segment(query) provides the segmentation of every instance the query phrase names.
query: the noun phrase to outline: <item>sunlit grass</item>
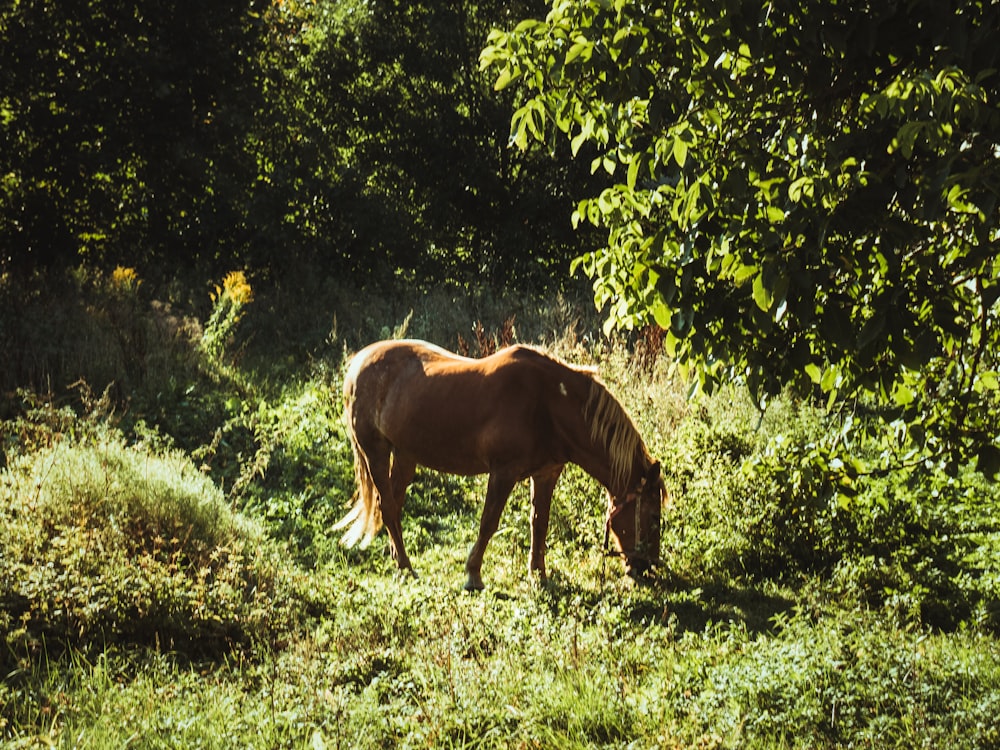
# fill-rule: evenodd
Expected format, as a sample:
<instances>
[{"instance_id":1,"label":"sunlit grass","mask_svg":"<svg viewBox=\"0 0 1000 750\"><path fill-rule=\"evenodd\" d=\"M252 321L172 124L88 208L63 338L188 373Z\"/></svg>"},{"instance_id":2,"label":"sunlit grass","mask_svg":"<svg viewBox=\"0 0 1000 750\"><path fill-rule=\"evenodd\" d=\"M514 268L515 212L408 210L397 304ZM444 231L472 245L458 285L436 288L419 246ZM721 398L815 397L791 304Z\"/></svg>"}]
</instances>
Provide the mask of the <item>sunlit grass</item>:
<instances>
[{"instance_id":1,"label":"sunlit grass","mask_svg":"<svg viewBox=\"0 0 1000 750\"><path fill-rule=\"evenodd\" d=\"M126 446L118 436L100 431L79 440L57 439L52 446L16 458L0 477L0 612L5 628L0 664L19 664L69 649L89 654L106 643L153 645L211 653L257 639L269 640L289 626L300 606L290 597L298 573L281 560L279 547L267 539L261 524L233 512L213 483L180 454L159 454L141 446Z\"/></svg>"},{"instance_id":2,"label":"sunlit grass","mask_svg":"<svg viewBox=\"0 0 1000 750\"><path fill-rule=\"evenodd\" d=\"M0 656L0 740L5 747L656 748L990 747L999 744L1000 650L995 632L996 536L971 516L996 505L993 487L967 480L970 537L978 544L957 570L941 571L919 529L896 527L901 553L884 532L882 557L846 554L833 569L798 567L779 523L765 524L777 501L743 463L779 431L806 440L824 425L808 405L780 400L762 418L737 390L690 403L665 358L641 365L621 343L584 346L577 336L552 334L546 344L569 361L599 364L601 376L633 416L653 454L661 460L673 496L663 519L663 568L653 585L635 585L603 548L605 491L579 469L568 467L554 494L544 587L528 574L529 500L527 483L516 487L482 565L487 590L474 596L463 591L465 557L477 533L486 480L418 472L403 514L404 538L418 578L397 575L383 534L365 551L342 549L329 529L349 504L353 478L339 409L340 350L297 377L227 390L225 380L165 402L162 426L123 431L62 415L41 425L14 424L5 434L20 435L0 484L0 611L5 639ZM955 593L977 607L950 629L922 620L921 602L948 603ZM876 489L903 504L925 500L887 478ZM784 570L754 568L754 555L769 544ZM418 311L409 325L434 339L433 315ZM840 544L820 512L815 518L819 543ZM171 448L170 424L189 432L188 452ZM226 419L205 432L213 413L200 405L213 404Z\"/></svg>"},{"instance_id":3,"label":"sunlit grass","mask_svg":"<svg viewBox=\"0 0 1000 750\"><path fill-rule=\"evenodd\" d=\"M413 582L377 575L354 579L345 571L328 593L339 608L286 649L253 659L186 665L163 653L138 658L114 651L93 660L68 656L46 670L23 675L16 692L5 682L0 699L20 701L5 707L6 737L15 746L39 741L65 747L404 747L776 747L832 747L850 743L879 746L930 741L934 746L987 747L999 740L994 720L1000 701L1000 658L995 640L978 634L964 638L894 629L868 614L826 611L818 621L799 611L782 614L763 632L739 622L714 621L690 630L683 604L699 597L610 585L599 591L528 590L470 596L432 575ZM645 612L663 607L666 616L645 616Z\"/></svg>"}]
</instances>

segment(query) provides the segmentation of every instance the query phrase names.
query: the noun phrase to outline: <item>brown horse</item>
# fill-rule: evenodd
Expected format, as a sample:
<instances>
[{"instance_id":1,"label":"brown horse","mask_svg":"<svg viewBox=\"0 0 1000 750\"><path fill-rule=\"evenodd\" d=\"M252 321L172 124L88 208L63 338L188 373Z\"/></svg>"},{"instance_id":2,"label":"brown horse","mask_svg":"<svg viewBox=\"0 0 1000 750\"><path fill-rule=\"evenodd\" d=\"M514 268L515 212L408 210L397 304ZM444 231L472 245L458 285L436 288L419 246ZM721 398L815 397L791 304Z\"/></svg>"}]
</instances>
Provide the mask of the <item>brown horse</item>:
<instances>
[{"instance_id":1,"label":"brown horse","mask_svg":"<svg viewBox=\"0 0 1000 750\"><path fill-rule=\"evenodd\" d=\"M659 561L660 507L664 490L659 464L652 460L636 428L620 404L595 377L593 369L571 367L535 349L517 344L480 360L468 359L421 341L383 341L370 345L352 357L344 381L345 416L353 448L358 490L354 507L334 528L346 530L341 541L348 546L369 544L384 523L387 528L392 554L400 570L413 571L403 545L401 516L405 493L418 465L456 475L490 474L479 533L466 561L467 590L482 590L481 567L487 544L497 529L501 513L515 484L530 477L532 510L529 570L545 580L545 543L553 489L567 461L578 465L608 489L609 501L605 540L610 532L631 576L639 576Z\"/></svg>"}]
</instances>

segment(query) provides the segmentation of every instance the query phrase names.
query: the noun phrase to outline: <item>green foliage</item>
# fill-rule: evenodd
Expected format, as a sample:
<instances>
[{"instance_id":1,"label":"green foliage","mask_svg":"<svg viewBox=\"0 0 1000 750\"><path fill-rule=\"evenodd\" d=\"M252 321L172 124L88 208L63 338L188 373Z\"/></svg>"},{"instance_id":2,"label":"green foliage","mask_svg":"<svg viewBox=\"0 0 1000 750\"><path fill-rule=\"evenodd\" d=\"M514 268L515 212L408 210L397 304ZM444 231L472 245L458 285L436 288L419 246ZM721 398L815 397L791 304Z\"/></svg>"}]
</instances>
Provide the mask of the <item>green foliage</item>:
<instances>
[{"instance_id":1,"label":"green foliage","mask_svg":"<svg viewBox=\"0 0 1000 750\"><path fill-rule=\"evenodd\" d=\"M957 477L922 465L883 477L848 473L822 445L832 426L822 413L798 403L780 401L755 431L752 420L733 421L734 410L702 409L684 420L672 437L673 451L665 463L668 488L675 499L668 535L673 572L694 577L724 575L723 571L781 580L820 573L847 596L860 598L866 605L886 608L902 620L950 629L989 608L999 594L994 581L981 579L981 544L995 534L993 518L997 490L970 470Z\"/></svg>"},{"instance_id":2,"label":"green foliage","mask_svg":"<svg viewBox=\"0 0 1000 750\"><path fill-rule=\"evenodd\" d=\"M212 312L205 326L201 339L201 348L214 360L221 361L227 347L231 345L235 329L243 315L245 307L253 300L252 290L242 271L228 273L221 286L216 286L215 292L212 296L213 306Z\"/></svg>"},{"instance_id":3,"label":"green foliage","mask_svg":"<svg viewBox=\"0 0 1000 750\"><path fill-rule=\"evenodd\" d=\"M151 283L165 284L180 272L211 277L242 266L294 298L314 275L353 276L385 287L398 276L410 283L489 280L497 285L569 286L554 273L582 251L588 238L575 234L562 214L570 184L589 179L585 168L506 150L507 105L491 95L489 83L475 61L488 28L526 11L527 4L496 3L458 4L381 2L235 0L209 5L179 1L161 6L160 19L114 0L90 0L53 9L40 0L23 0L0 11L0 274L28 275L40 269L61 269L81 263L137 268Z\"/></svg>"},{"instance_id":4,"label":"green foliage","mask_svg":"<svg viewBox=\"0 0 1000 750\"><path fill-rule=\"evenodd\" d=\"M160 654L135 664L119 654L54 663L48 672L26 675L17 686L0 682L0 736L16 743L38 735L53 743L92 747L123 744L236 744L247 747L301 746L506 748L514 745L592 748L629 744L645 747L829 747L887 743L975 748L995 745L1000 675L995 641L973 633L960 641L952 637L894 629L863 613L825 613L819 623L805 613L780 613L764 633L726 622L691 630L690 596L647 590L591 590L519 591L508 597L465 596L439 581L396 582L379 575L358 580L336 574L322 595L336 613L295 647L260 661L189 669Z\"/></svg>"},{"instance_id":5,"label":"green foliage","mask_svg":"<svg viewBox=\"0 0 1000 750\"><path fill-rule=\"evenodd\" d=\"M996 417L996 82L995 7L975 1L955 11L930 1L857 10L838 3L677 3L666 9L624 1L556 3L545 21L515 24L528 6L274 1L172 6L157 20L104 0L75 5L20 1L0 12L0 322L2 474L0 496L0 742L14 746L695 747L996 746L1000 586L995 487L973 474L1000 467ZM579 470L567 469L554 498L547 588L535 589L527 575L528 489L516 489L487 558L491 594L460 595L462 561L476 531L484 482L418 473L403 522L420 580L396 580L381 538L368 552L343 552L329 531L354 489L340 411L341 368L350 349L402 329L447 346L487 341L512 315L511 337L547 344L572 361L597 363L662 462L670 491L661 582L634 589L601 550L605 494ZM526 297L524 282L563 288L548 277L594 237L568 235L571 190L579 229L607 232L607 247L580 260L612 318L628 326L655 320L666 334L636 333L644 352L602 337L570 301ZM699 373L705 396L691 403L662 348ZM255 304L232 275L209 297L204 283L237 267L251 274ZM718 383L744 380L766 412ZM492 35L479 72L474 60L491 24L514 29ZM498 148L509 132L516 147L543 140L549 153ZM867 389L875 398L848 403L841 397Z\"/></svg>"},{"instance_id":6,"label":"green foliage","mask_svg":"<svg viewBox=\"0 0 1000 750\"><path fill-rule=\"evenodd\" d=\"M271 642L291 627L302 608L293 597L293 570L279 564L279 549L267 542L257 524L232 512L214 485L181 454L158 454L143 446L126 447L118 436L100 430L77 441L54 436L52 445L13 459L0 481L3 520L0 524L0 616L5 634L4 657L33 659L41 651L69 647L90 651L109 642L147 644L210 653L253 642Z\"/></svg>"},{"instance_id":7,"label":"green foliage","mask_svg":"<svg viewBox=\"0 0 1000 750\"><path fill-rule=\"evenodd\" d=\"M310 564L337 553L336 540L329 532L330 527L340 518L354 490L352 455L341 420L340 373L320 370L311 380L291 385L280 391L273 403L262 401L254 412L246 414L246 422L251 425L256 452L244 465L231 491L239 498L244 511L262 519L272 535L286 542Z\"/></svg>"},{"instance_id":8,"label":"green foliage","mask_svg":"<svg viewBox=\"0 0 1000 750\"><path fill-rule=\"evenodd\" d=\"M997 730L988 713L996 708L997 694L992 687L970 700L965 690L972 686L960 675L965 668L981 661L964 647L949 648L941 640L904 632L880 633L864 615L853 615L816 624L801 616L778 618L783 628L781 638L760 639L748 648L730 633L723 635L724 662L708 668L705 681L697 685L691 708L693 715L700 717L705 730L751 742L790 747L836 747L854 743L879 745L923 741L973 748L988 746L997 740Z\"/></svg>"},{"instance_id":9,"label":"green foliage","mask_svg":"<svg viewBox=\"0 0 1000 750\"><path fill-rule=\"evenodd\" d=\"M527 98L512 116L512 140L522 147L564 136L575 154L590 143L593 170L608 172L616 184L579 202L573 221L606 229L607 245L575 261L594 280L597 305L606 308L607 326L631 328L652 320L667 331L666 346L709 392L721 382L744 381L761 404L789 384L804 394L822 390L832 400L867 392L905 423L912 448L959 467L974 461L989 475L999 467L996 383L998 235L996 145L1000 139L998 50L985 30L997 24L998 7L982 1L953 7L930 1L858 10L844 3L718 3L693 0L663 6L594 0L580 3L555 2L544 20L527 20L506 31L493 31L480 61L496 75L496 88L516 87Z\"/></svg>"},{"instance_id":10,"label":"green foliage","mask_svg":"<svg viewBox=\"0 0 1000 750\"><path fill-rule=\"evenodd\" d=\"M262 106L258 53L263 45L260 15L271 4L265 0L240 0L209 5L181 1L168 3L154 15L115 0L93 0L54 7L38 0L6 3L0 13L0 176L0 245L0 272L21 273L39 268L73 266L84 258L142 268L158 257L178 265L211 258L221 244L241 241L232 235L245 223L256 172L256 156L248 149L246 135Z\"/></svg>"},{"instance_id":11,"label":"green foliage","mask_svg":"<svg viewBox=\"0 0 1000 750\"><path fill-rule=\"evenodd\" d=\"M532 336L571 362L598 364L603 381L620 397L663 466L672 501L665 513L661 581L636 587L602 551L605 492L581 471L569 466L556 490L549 540L549 585L538 589L527 574L529 491L518 486L487 554L489 591L474 597L460 591L463 559L476 533L485 482L419 471L404 512L404 532L420 578L396 578L382 536L365 552L343 552L329 530L354 492L351 458L341 419L342 370L354 339L406 331L448 343L477 329L486 343L511 312L508 302L485 295L460 302L443 289L435 296L387 299L385 320L366 320L377 299L338 295L336 323L324 347L284 341L269 361L249 336L264 336L257 299L216 358L207 355L194 318L189 350L170 337L150 336L142 361L161 362L122 402L113 387L96 396L80 384L70 407L22 390L5 404L14 414L0 424L7 468L0 483L0 630L5 636L0 683L0 743L98 747L126 745L372 747L836 747L886 742L974 748L997 744L1000 578L995 487L970 470L951 477L935 463L912 463L908 472L875 476L835 465L841 454L898 456L898 436L872 419L868 437L858 442L847 421L869 419L861 407L833 414L783 393L761 414L743 391L725 388L693 400L650 334L640 349L591 337L573 309L518 308L517 335ZM138 329L152 312L142 286L128 289ZM115 295L104 280L91 286L91 305ZM310 298L288 317L308 322ZM107 318L94 315L87 330L104 332ZM296 346L311 354L309 366L296 366ZM177 358L156 349L179 347Z\"/></svg>"}]
</instances>

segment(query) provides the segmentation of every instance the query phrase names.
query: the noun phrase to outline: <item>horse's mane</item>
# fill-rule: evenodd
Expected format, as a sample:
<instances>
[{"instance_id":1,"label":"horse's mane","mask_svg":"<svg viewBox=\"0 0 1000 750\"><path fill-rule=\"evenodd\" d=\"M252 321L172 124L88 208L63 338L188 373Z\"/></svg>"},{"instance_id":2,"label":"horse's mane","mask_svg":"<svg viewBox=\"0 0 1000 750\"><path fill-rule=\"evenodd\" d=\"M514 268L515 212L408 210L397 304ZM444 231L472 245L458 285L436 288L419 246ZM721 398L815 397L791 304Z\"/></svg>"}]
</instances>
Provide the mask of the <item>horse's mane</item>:
<instances>
[{"instance_id":1,"label":"horse's mane","mask_svg":"<svg viewBox=\"0 0 1000 750\"><path fill-rule=\"evenodd\" d=\"M569 363L537 346L518 344L518 349L535 353L564 367L586 376L589 381L589 391L583 411L584 420L590 427L591 439L596 445L601 446L607 451L610 469L610 483L617 488L626 488L634 458L639 451L649 456L636 427L624 408L600 380L597 366Z\"/></svg>"},{"instance_id":2,"label":"horse's mane","mask_svg":"<svg viewBox=\"0 0 1000 750\"><path fill-rule=\"evenodd\" d=\"M605 446L608 453L610 468L610 481L614 487L625 488L637 451L647 452L640 435L633 422L619 402L593 374L590 391L584 410L584 417L590 422L591 438L596 444Z\"/></svg>"}]
</instances>

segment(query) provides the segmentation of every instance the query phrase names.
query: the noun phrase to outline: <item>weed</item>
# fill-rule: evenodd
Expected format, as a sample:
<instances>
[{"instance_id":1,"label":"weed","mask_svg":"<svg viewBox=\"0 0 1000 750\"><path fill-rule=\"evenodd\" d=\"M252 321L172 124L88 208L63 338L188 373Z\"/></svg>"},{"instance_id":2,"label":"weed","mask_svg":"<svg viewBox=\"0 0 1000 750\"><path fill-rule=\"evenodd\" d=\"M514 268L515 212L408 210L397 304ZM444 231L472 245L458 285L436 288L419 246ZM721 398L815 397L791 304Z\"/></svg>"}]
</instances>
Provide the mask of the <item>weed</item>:
<instances>
[{"instance_id":1,"label":"weed","mask_svg":"<svg viewBox=\"0 0 1000 750\"><path fill-rule=\"evenodd\" d=\"M807 460L837 428L835 419L807 403L779 397L763 416L735 389L691 401L651 330L633 346L594 337L586 316L564 299L551 306L442 287L420 298L351 290L332 279L305 279L299 304L282 309L274 290L258 289L236 325L208 317L205 327L223 346L209 357L198 317L151 303L151 288L123 269L73 278L76 291L43 320L41 297L25 296L29 318L0 324L0 336L33 340L15 385L53 381L58 387L10 390L0 433L5 457L0 492L0 740L13 746L471 747L685 747L996 746L1000 694L996 488L970 472L952 478L930 470L857 480L850 496ZM342 550L328 530L353 493L351 455L341 420L340 383L348 350L382 334L406 333L447 343L472 330L477 354L512 337L515 313L520 339L544 344L568 361L592 364L630 412L654 455L661 459L672 502L664 517L664 567L658 582L635 587L600 549L606 502L603 490L580 470L569 466L556 489L549 539L550 582L539 589L527 575L528 492L516 487L489 553L489 589L476 597L461 593L462 564L477 527L484 481L419 471L406 503L404 530L420 579L398 579L381 538L366 555ZM59 337L53 321L71 322L94 346L75 348ZM114 294L133 312L115 322L107 311ZM235 278L219 287L218 299L242 287ZM126 353L142 365L128 373Z\"/></svg>"},{"instance_id":2,"label":"weed","mask_svg":"<svg viewBox=\"0 0 1000 750\"><path fill-rule=\"evenodd\" d=\"M6 623L5 652L17 658L31 658L42 649L78 648L87 652L108 642L146 644L209 653L259 639L272 641L294 621L298 607L291 598L294 572L278 564L278 549L266 542L257 524L231 512L212 483L180 454L154 455L139 447L127 447L115 435L100 435L82 443L67 439L13 461L0 480L3 522L0 526L0 598Z\"/></svg>"}]
</instances>

